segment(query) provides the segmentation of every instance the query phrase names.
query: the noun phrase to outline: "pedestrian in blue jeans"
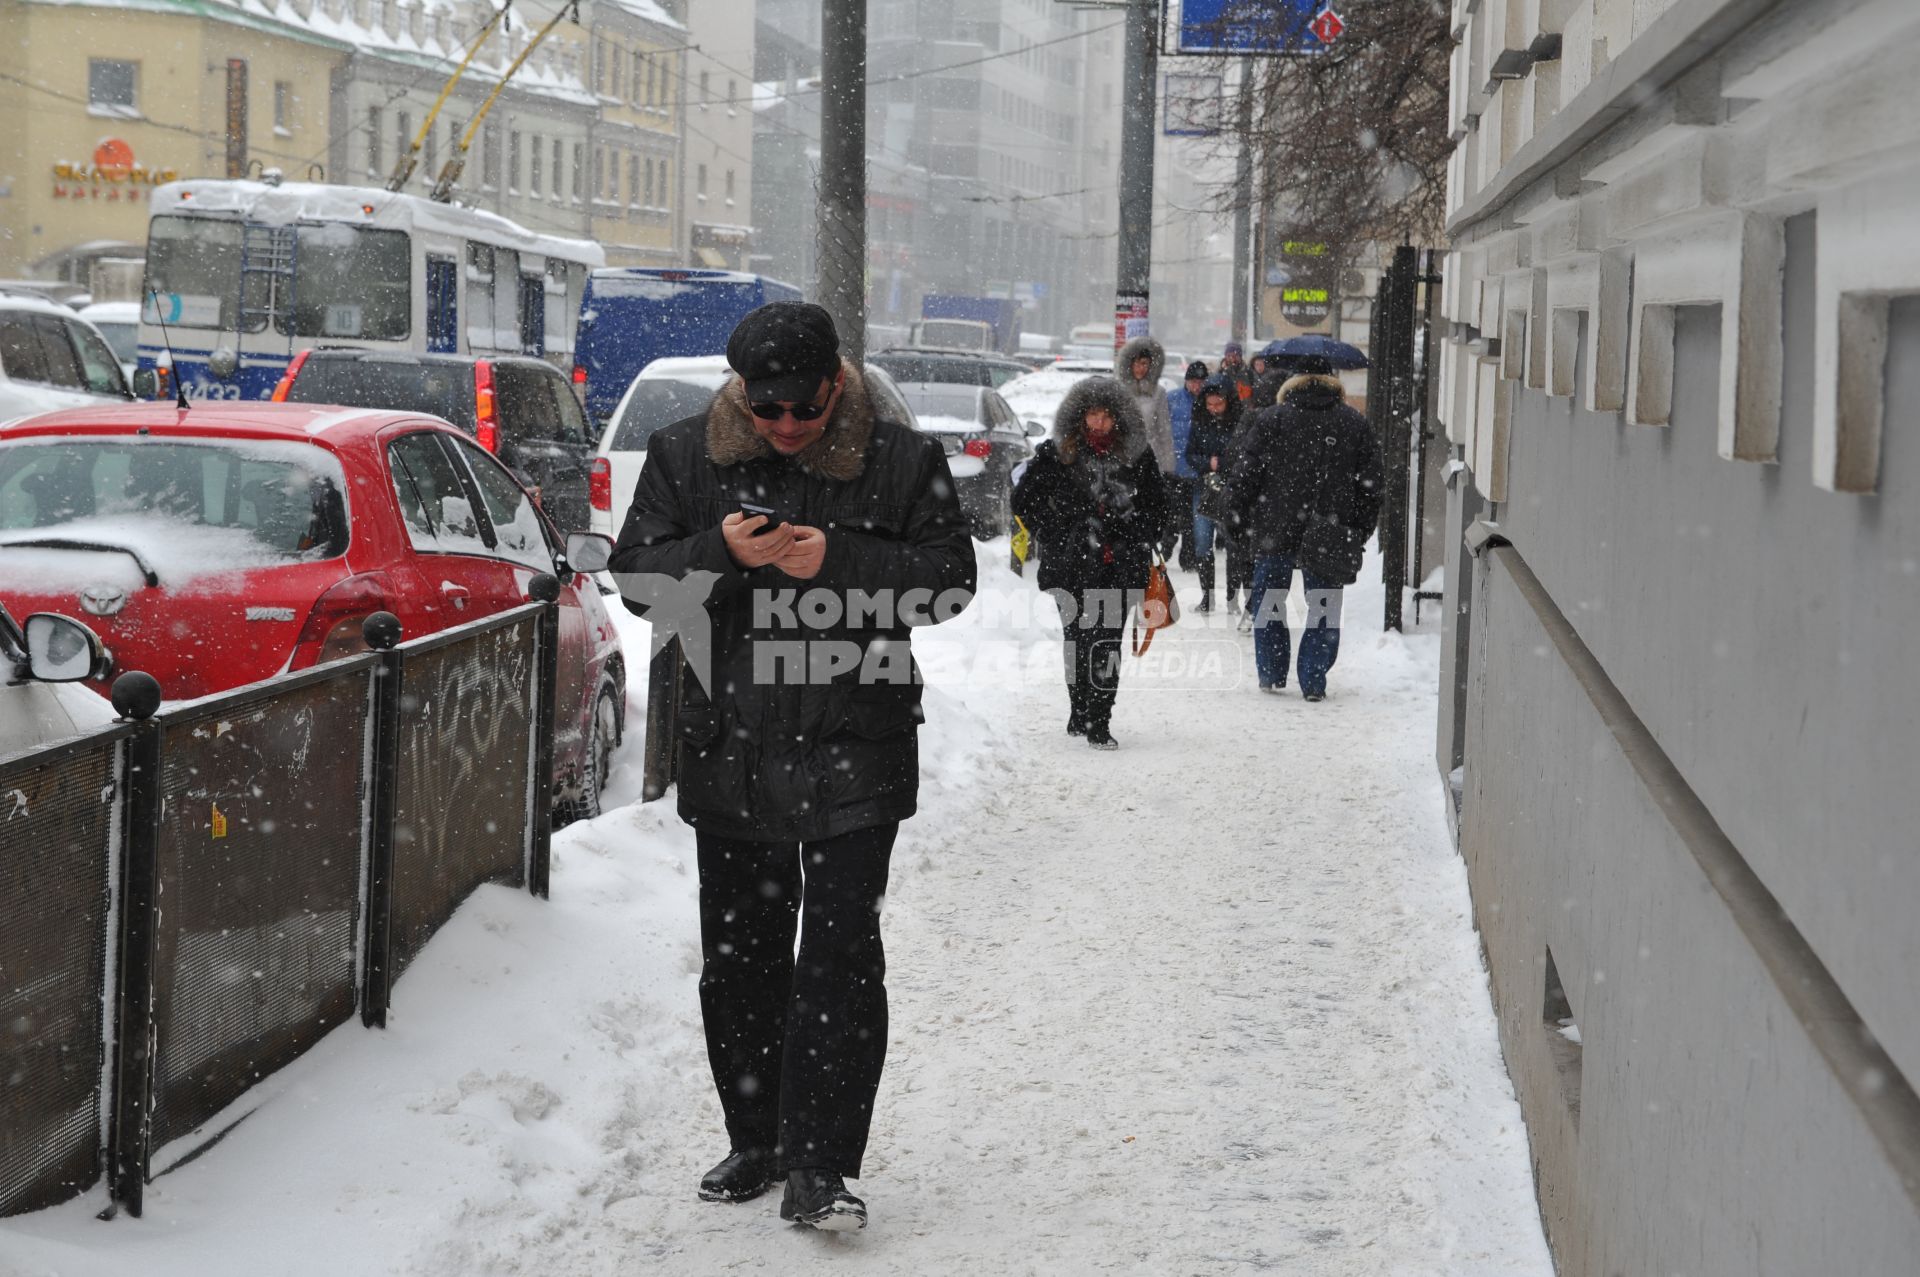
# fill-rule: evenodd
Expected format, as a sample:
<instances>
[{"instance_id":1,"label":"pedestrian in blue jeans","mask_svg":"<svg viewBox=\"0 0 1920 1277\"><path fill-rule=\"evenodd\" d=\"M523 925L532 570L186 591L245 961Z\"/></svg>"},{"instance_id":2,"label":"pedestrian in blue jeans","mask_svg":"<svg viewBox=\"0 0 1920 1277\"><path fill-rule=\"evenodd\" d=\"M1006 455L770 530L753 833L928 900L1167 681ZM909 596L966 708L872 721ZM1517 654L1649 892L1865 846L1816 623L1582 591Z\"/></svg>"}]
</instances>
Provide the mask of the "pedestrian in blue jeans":
<instances>
[{"instance_id":1,"label":"pedestrian in blue jeans","mask_svg":"<svg viewBox=\"0 0 1920 1277\"><path fill-rule=\"evenodd\" d=\"M1232 380L1218 373L1201 386L1194 405L1184 459L1196 477L1192 500L1194 567L1199 577L1202 594L1196 610L1203 613L1212 611L1215 576L1215 541L1218 521L1223 517L1225 484L1233 454L1230 448L1241 420L1242 405ZM1231 596L1238 584L1230 579L1227 590Z\"/></svg>"},{"instance_id":2,"label":"pedestrian in blue jeans","mask_svg":"<svg viewBox=\"0 0 1920 1277\"><path fill-rule=\"evenodd\" d=\"M1299 686L1305 701L1323 701L1328 674L1337 656L1343 587L1357 579L1366 542L1374 532L1381 504L1383 468L1379 445L1366 418L1345 404L1343 390L1326 359L1311 356L1298 361L1295 375L1285 382L1274 407L1259 413L1246 449L1233 464L1226 503L1234 526L1251 531L1256 562L1250 610L1254 620L1256 664L1261 691L1276 693L1284 689L1291 650L1284 605L1296 567L1304 579L1308 614L1298 659Z\"/></svg>"}]
</instances>

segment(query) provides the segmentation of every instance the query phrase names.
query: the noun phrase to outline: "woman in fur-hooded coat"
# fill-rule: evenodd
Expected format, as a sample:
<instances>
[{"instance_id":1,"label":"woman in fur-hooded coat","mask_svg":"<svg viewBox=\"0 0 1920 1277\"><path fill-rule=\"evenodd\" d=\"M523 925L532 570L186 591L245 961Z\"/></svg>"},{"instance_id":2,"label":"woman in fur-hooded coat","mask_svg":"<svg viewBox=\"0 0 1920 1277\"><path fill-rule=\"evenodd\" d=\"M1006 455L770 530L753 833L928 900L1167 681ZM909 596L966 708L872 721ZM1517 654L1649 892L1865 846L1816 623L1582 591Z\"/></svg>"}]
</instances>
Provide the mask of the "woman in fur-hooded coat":
<instances>
[{"instance_id":1,"label":"woman in fur-hooded coat","mask_svg":"<svg viewBox=\"0 0 1920 1277\"><path fill-rule=\"evenodd\" d=\"M1173 475L1176 469L1176 456L1172 429L1171 410L1166 391L1159 381L1165 366L1165 353L1161 343L1148 335L1131 339L1122 346L1116 356L1114 376L1133 398L1143 421L1146 438L1162 475ZM1141 358L1149 362L1144 377L1136 377L1134 365Z\"/></svg>"},{"instance_id":2,"label":"woman in fur-hooded coat","mask_svg":"<svg viewBox=\"0 0 1920 1277\"><path fill-rule=\"evenodd\" d=\"M1085 734L1097 748L1114 747L1108 725L1117 688L1120 634L1128 604L1147 583L1152 553L1169 518L1166 485L1146 437L1146 428L1133 395L1117 380L1097 376L1078 383L1061 402L1050 438L1040 445L1014 493L1011 507L1040 543L1040 587L1054 593L1066 625L1069 655L1070 734ZM1113 423L1104 431L1088 429L1089 413Z\"/></svg>"}]
</instances>

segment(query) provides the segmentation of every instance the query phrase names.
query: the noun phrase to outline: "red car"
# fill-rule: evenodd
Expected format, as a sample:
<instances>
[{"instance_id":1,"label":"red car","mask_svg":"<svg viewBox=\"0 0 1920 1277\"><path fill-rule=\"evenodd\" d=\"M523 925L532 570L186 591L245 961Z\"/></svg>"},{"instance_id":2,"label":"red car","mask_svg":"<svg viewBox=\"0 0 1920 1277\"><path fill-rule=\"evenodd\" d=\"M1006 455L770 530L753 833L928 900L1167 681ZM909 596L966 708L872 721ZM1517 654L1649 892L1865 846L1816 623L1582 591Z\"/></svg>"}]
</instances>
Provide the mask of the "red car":
<instances>
[{"instance_id":1,"label":"red car","mask_svg":"<svg viewBox=\"0 0 1920 1277\"><path fill-rule=\"evenodd\" d=\"M458 429L411 413L267 403L206 404L182 412L170 403L75 409L0 425L0 600L17 615L48 610L83 617L113 652L113 673L136 668L156 676L169 700L190 699L363 650L361 624L375 610L395 613L409 639L523 604L532 575L554 572L566 545L507 469ZM555 781L557 814L596 813L608 760L624 725L625 667L614 624L589 576L562 575Z\"/></svg>"}]
</instances>

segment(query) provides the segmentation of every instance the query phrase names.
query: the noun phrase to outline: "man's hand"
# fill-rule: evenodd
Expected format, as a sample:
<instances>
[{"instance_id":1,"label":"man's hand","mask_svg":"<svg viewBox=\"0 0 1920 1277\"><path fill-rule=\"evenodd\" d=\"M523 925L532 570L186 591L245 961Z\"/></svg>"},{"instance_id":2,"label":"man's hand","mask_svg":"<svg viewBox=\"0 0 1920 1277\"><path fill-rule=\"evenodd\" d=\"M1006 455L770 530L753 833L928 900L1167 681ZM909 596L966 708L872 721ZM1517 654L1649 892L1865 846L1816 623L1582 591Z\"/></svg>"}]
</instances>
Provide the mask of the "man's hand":
<instances>
[{"instance_id":1,"label":"man's hand","mask_svg":"<svg viewBox=\"0 0 1920 1277\"><path fill-rule=\"evenodd\" d=\"M744 569L756 568L776 561L786 554L796 535L795 527L784 523L759 535L753 535L768 524L767 516L757 515L749 516L736 512L725 517L720 527L730 556L737 565Z\"/></svg>"},{"instance_id":2,"label":"man's hand","mask_svg":"<svg viewBox=\"0 0 1920 1277\"><path fill-rule=\"evenodd\" d=\"M785 554L778 560L777 566L790 577L803 580L813 579L822 568L826 551L827 536L823 530L804 525L795 525Z\"/></svg>"}]
</instances>

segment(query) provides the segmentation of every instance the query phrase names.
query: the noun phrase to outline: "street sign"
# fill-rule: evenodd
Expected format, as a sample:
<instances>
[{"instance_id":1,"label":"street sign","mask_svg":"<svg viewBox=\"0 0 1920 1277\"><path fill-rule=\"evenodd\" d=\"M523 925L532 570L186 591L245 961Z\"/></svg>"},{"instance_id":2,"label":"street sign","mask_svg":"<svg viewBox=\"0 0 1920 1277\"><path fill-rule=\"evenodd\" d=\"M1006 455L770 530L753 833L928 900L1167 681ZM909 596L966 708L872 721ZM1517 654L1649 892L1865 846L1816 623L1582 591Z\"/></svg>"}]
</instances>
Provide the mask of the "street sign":
<instances>
[{"instance_id":1,"label":"street sign","mask_svg":"<svg viewBox=\"0 0 1920 1277\"><path fill-rule=\"evenodd\" d=\"M1135 337L1143 337L1149 335L1149 296L1145 293L1116 293L1115 320L1115 346L1116 350Z\"/></svg>"},{"instance_id":2,"label":"street sign","mask_svg":"<svg viewBox=\"0 0 1920 1277\"><path fill-rule=\"evenodd\" d=\"M1216 136L1221 130L1222 76L1208 73L1171 73L1166 76L1163 97L1163 131L1167 136L1196 137Z\"/></svg>"},{"instance_id":3,"label":"street sign","mask_svg":"<svg viewBox=\"0 0 1920 1277\"><path fill-rule=\"evenodd\" d=\"M1310 56L1324 51L1345 28L1345 23L1327 0L1182 0L1175 52L1182 54L1227 54L1281 56Z\"/></svg>"}]
</instances>

